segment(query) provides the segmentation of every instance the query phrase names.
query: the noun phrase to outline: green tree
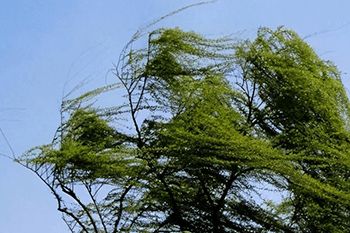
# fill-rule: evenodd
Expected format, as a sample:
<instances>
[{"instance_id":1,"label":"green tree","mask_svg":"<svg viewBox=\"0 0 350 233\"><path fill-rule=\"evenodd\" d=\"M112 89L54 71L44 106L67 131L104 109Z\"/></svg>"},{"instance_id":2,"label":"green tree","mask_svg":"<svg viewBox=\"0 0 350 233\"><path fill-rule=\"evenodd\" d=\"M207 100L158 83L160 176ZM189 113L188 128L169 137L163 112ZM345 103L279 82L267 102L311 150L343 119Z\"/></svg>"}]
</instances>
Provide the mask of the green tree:
<instances>
[{"instance_id":1,"label":"green tree","mask_svg":"<svg viewBox=\"0 0 350 233\"><path fill-rule=\"evenodd\" d=\"M114 71L119 83L97 89L75 98L68 96L62 102L62 122L52 143L34 148L20 158L18 162L35 172L50 189L57 200L58 206L71 232L278 232L346 232L349 226L349 158L348 154L349 136L348 125L349 103L337 70L330 62L322 61L308 45L293 31L279 28L275 31L261 27L255 40L239 42L227 38L207 39L193 32L186 32L176 29L158 29L146 34L147 48L132 49L135 40L142 38L143 33L137 32L123 50ZM125 104L108 107L95 107L91 101L94 97L116 90L124 90ZM275 203L268 195L272 191L285 197L281 203Z\"/></svg>"},{"instance_id":2,"label":"green tree","mask_svg":"<svg viewBox=\"0 0 350 233\"><path fill-rule=\"evenodd\" d=\"M259 30L257 39L253 42L246 42L238 48L236 52L241 71L241 76L239 86L244 94L242 101L238 106L246 117L247 123L272 143L273 147L280 150L293 162L295 169L310 179L308 184L301 184L299 180L285 179L288 183L287 190L290 191L290 196L286 201L284 206L290 211L287 215L289 224L297 227L299 232L346 232L349 228L349 222L347 217L349 213L349 184L348 175L349 165L348 161L349 133L349 102L340 78L340 73L331 62L321 60L307 43L300 39L296 33L290 30L286 30L281 27L275 31L265 28Z\"/></svg>"}]
</instances>

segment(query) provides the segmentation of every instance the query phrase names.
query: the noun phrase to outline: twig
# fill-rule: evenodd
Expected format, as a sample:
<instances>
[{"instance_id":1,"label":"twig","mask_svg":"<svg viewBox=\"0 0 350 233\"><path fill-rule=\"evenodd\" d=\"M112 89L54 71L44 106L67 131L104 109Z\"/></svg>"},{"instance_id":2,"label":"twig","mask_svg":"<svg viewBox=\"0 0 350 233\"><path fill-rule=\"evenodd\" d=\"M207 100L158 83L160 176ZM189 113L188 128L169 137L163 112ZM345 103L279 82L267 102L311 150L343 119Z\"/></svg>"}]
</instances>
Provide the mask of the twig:
<instances>
[{"instance_id":1,"label":"twig","mask_svg":"<svg viewBox=\"0 0 350 233\"><path fill-rule=\"evenodd\" d=\"M350 22L347 22L347 23L336 28L331 29L327 30L319 31L308 35L303 38L303 40L304 40L311 37L315 36L319 34L324 34L330 32L336 31L340 29L349 25L350 23Z\"/></svg>"},{"instance_id":2,"label":"twig","mask_svg":"<svg viewBox=\"0 0 350 233\"><path fill-rule=\"evenodd\" d=\"M2 154L0 155L2 155L9 158L14 159L16 159L15 153L9 142L1 128L0 127L0 131L7 144L11 151L13 157L12 158L9 156Z\"/></svg>"}]
</instances>

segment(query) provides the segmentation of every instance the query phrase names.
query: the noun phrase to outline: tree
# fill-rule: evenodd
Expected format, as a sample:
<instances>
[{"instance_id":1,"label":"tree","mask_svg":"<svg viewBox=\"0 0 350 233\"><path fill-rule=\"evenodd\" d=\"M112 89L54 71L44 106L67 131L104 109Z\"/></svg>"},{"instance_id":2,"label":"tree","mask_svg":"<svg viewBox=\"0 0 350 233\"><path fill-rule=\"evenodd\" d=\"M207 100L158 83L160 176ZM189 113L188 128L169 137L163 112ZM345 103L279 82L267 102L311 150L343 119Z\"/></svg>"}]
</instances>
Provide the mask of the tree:
<instances>
[{"instance_id":1,"label":"tree","mask_svg":"<svg viewBox=\"0 0 350 233\"><path fill-rule=\"evenodd\" d=\"M309 185L303 185L298 181L287 179L290 196L285 203L288 207L288 221L291 226L296 225L299 232L345 232L349 227L348 215L349 211L348 161L349 131L349 102L340 79L340 73L331 62L322 61L315 53L310 46L301 40L295 32L279 28L275 31L263 27L259 32L256 40L252 43L247 42L237 50L237 55L241 69L241 80L239 84L245 96L239 106L248 121L249 125L262 134L271 142L274 148L278 148L293 161L296 170L309 178Z\"/></svg>"},{"instance_id":2,"label":"tree","mask_svg":"<svg viewBox=\"0 0 350 233\"><path fill-rule=\"evenodd\" d=\"M51 144L35 147L17 161L35 172L50 189L58 202L58 206L71 232L297 232L345 232L349 225L349 155L349 130L348 125L349 103L337 70L330 62L322 61L308 45L294 32L281 27L275 31L265 28L260 28L256 40L239 42L228 38L208 39L193 32L185 32L179 29L156 29L146 35L148 47L134 50L132 44L144 34L138 31L123 50L114 71L118 83L99 88L77 97L66 96L62 103L62 122ZM93 106L92 98L117 89L123 89L126 99L124 104L104 108ZM265 195L268 190L287 195L280 204ZM129 121L120 124L125 117Z\"/></svg>"}]
</instances>

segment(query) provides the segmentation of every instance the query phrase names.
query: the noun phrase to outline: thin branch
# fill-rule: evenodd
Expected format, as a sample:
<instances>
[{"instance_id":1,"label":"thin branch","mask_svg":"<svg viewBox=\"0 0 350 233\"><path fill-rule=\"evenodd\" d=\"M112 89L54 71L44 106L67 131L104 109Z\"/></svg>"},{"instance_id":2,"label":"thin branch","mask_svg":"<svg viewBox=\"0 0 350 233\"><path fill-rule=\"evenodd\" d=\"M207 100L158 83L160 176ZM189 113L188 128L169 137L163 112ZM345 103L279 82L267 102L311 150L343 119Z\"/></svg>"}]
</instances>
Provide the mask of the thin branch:
<instances>
[{"instance_id":1,"label":"thin branch","mask_svg":"<svg viewBox=\"0 0 350 233\"><path fill-rule=\"evenodd\" d=\"M101 222L101 223L103 227L105 232L107 232L107 228L104 222L104 220L101 213L100 209L97 204L96 199L95 199L93 194L92 196L92 191L91 186L84 182L84 185L94 205Z\"/></svg>"},{"instance_id":2,"label":"thin branch","mask_svg":"<svg viewBox=\"0 0 350 233\"><path fill-rule=\"evenodd\" d=\"M122 213L124 209L123 204L124 199L129 191L132 189L133 185L129 185L124 191L121 196L119 200L119 207L117 217L117 219L114 224L114 228L113 233L117 233L119 223L120 223L122 217Z\"/></svg>"},{"instance_id":3,"label":"thin branch","mask_svg":"<svg viewBox=\"0 0 350 233\"><path fill-rule=\"evenodd\" d=\"M190 5L184 7L170 13L156 20L142 29L141 31L143 31L151 27L161 21L171 16L176 14L189 8L201 5L212 3L216 2L218 0L214 0L212 1L208 1L197 3Z\"/></svg>"},{"instance_id":4,"label":"thin branch","mask_svg":"<svg viewBox=\"0 0 350 233\"><path fill-rule=\"evenodd\" d=\"M5 140L7 144L11 151L13 157L12 158L12 159L16 159L15 153L7 138L1 128L0 127L0 132ZM4 155L5 157L9 157L10 159L10 156Z\"/></svg>"},{"instance_id":5,"label":"thin branch","mask_svg":"<svg viewBox=\"0 0 350 233\"><path fill-rule=\"evenodd\" d=\"M350 22L347 22L347 23L336 28L331 29L327 30L325 30L313 33L308 35L303 38L303 40L305 40L309 38L320 34L324 34L330 32L336 31L345 27L349 25L350 25Z\"/></svg>"},{"instance_id":6,"label":"thin branch","mask_svg":"<svg viewBox=\"0 0 350 233\"><path fill-rule=\"evenodd\" d=\"M11 159L13 162L13 157L7 155L2 153L0 153L0 156L2 156L6 158Z\"/></svg>"},{"instance_id":7,"label":"thin branch","mask_svg":"<svg viewBox=\"0 0 350 233\"><path fill-rule=\"evenodd\" d=\"M69 196L73 198L82 208L87 215L90 220L92 225L93 225L94 231L97 233L99 232L94 219L86 206L81 201L76 195L73 190L67 187L60 181L59 180L59 184L63 192L67 194Z\"/></svg>"},{"instance_id":8,"label":"thin branch","mask_svg":"<svg viewBox=\"0 0 350 233\"><path fill-rule=\"evenodd\" d=\"M25 108L7 108L5 109L1 109L0 112L2 112L12 110L25 110Z\"/></svg>"},{"instance_id":9,"label":"thin branch","mask_svg":"<svg viewBox=\"0 0 350 233\"><path fill-rule=\"evenodd\" d=\"M67 210L66 208L62 208L62 200L61 196L57 193L53 186L55 186L49 184L38 171L40 168L41 167L34 169L20 162L18 162L20 165L30 170L35 173L50 190L54 196L57 201L59 211L68 215L74 219L80 226L84 231L84 232L89 233L89 232L82 222L72 213Z\"/></svg>"},{"instance_id":10,"label":"thin branch","mask_svg":"<svg viewBox=\"0 0 350 233\"><path fill-rule=\"evenodd\" d=\"M119 73L118 68L120 64L120 63L124 61L123 57L126 52L131 45L139 38L145 35L144 31L160 22L161 21L169 17L187 9L193 7L205 4L213 3L217 1L218 0L213 0L215 1L209 1L197 3L187 6L184 7L165 15L154 21L146 26L142 28L137 30L134 34L129 42L125 45L120 54L116 67L116 75L119 76Z\"/></svg>"}]
</instances>

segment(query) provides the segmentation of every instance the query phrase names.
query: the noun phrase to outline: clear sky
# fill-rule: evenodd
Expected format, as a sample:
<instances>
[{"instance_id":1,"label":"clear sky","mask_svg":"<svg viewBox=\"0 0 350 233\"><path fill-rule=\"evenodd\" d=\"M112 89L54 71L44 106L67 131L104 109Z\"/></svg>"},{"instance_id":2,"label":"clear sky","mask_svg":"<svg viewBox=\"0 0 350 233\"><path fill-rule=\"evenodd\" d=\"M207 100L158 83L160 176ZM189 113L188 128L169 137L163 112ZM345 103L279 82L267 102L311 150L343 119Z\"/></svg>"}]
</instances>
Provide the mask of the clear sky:
<instances>
[{"instance_id":1,"label":"clear sky","mask_svg":"<svg viewBox=\"0 0 350 233\"><path fill-rule=\"evenodd\" d=\"M89 87L96 87L104 84L106 74L117 60L120 51L137 29L174 10L200 1L194 0L33 0L0 0L0 125L16 154L20 155L32 147L50 142L59 123L59 109L64 85L68 80L72 80L66 88L67 92L76 83L88 77L93 80ZM241 38L254 38L259 27L264 26L274 29L281 25L294 30L310 44L323 59L333 61L343 73L343 81L346 87L350 88L349 72L350 50L350 0L219 0L215 3L189 9L163 21L158 25L164 27L179 27L185 30L193 30L206 36L217 37L241 32ZM0 233L60 233L69 232L57 210L56 202L48 189L33 173L4 157L0 157ZM0 153L9 154L11 153L4 139L0 137Z\"/></svg>"}]
</instances>

